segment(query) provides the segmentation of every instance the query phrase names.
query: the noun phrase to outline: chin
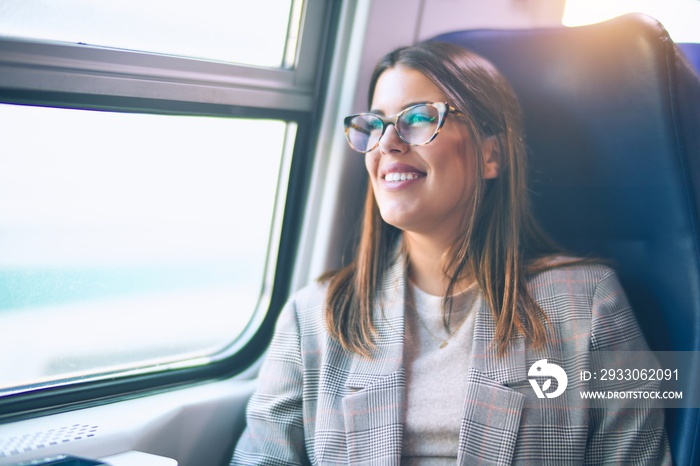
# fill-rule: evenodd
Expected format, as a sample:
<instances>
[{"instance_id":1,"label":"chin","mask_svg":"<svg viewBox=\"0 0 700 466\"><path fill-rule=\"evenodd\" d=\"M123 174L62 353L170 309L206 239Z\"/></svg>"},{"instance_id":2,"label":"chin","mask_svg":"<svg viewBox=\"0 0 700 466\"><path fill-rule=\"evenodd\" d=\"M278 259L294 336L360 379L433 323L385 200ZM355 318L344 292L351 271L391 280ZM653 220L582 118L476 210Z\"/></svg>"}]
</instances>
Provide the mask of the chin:
<instances>
[{"instance_id":1,"label":"chin","mask_svg":"<svg viewBox=\"0 0 700 466\"><path fill-rule=\"evenodd\" d=\"M406 218L405 216L398 216L382 215L382 219L388 224L400 230L409 232L418 230L417 226L417 222L413 219Z\"/></svg>"},{"instance_id":2,"label":"chin","mask_svg":"<svg viewBox=\"0 0 700 466\"><path fill-rule=\"evenodd\" d=\"M411 215L406 215L408 214L397 209L382 209L381 206L379 210L382 218L385 222L395 227L403 230L405 225L411 223L410 220Z\"/></svg>"}]
</instances>

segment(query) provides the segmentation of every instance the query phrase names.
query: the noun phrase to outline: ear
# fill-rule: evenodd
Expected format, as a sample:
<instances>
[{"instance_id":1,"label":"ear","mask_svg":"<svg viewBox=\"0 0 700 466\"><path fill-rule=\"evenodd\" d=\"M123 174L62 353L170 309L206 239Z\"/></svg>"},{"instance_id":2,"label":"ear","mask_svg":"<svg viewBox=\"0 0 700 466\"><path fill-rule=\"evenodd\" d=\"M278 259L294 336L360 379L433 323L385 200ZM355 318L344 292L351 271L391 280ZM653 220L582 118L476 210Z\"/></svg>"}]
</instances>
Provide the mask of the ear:
<instances>
[{"instance_id":1,"label":"ear","mask_svg":"<svg viewBox=\"0 0 700 466\"><path fill-rule=\"evenodd\" d=\"M483 179L493 179L498 177L500 168L501 152L500 136L492 136L485 139L482 143L482 150L483 162L482 171Z\"/></svg>"}]
</instances>

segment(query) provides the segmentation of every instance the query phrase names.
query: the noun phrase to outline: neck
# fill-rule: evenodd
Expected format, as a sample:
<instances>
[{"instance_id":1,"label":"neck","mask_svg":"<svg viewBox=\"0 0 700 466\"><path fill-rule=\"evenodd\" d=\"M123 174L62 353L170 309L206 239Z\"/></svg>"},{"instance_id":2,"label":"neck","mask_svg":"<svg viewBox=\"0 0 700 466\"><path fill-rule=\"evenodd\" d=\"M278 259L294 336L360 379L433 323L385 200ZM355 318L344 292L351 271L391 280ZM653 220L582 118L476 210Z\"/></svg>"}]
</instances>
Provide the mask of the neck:
<instances>
[{"instance_id":1,"label":"neck","mask_svg":"<svg viewBox=\"0 0 700 466\"><path fill-rule=\"evenodd\" d=\"M445 275L443 267L443 257L452 243L445 240L439 240L427 236L405 231L403 235L409 258L409 277L416 286L427 293L437 296L442 296L446 293L449 282L449 278Z\"/></svg>"}]
</instances>

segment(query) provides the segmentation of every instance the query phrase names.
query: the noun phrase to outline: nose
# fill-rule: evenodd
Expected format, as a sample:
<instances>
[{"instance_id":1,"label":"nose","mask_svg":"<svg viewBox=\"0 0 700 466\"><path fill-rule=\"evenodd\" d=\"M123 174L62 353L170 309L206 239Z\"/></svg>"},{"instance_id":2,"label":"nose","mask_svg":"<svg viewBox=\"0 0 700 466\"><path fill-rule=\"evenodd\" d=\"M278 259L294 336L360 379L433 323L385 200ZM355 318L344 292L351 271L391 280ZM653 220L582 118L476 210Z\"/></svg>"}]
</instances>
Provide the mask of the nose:
<instances>
[{"instance_id":1,"label":"nose","mask_svg":"<svg viewBox=\"0 0 700 466\"><path fill-rule=\"evenodd\" d=\"M386 153L400 154L406 151L409 145L403 141L399 136L397 132L394 124L389 124L379 142L379 148L381 152Z\"/></svg>"}]
</instances>

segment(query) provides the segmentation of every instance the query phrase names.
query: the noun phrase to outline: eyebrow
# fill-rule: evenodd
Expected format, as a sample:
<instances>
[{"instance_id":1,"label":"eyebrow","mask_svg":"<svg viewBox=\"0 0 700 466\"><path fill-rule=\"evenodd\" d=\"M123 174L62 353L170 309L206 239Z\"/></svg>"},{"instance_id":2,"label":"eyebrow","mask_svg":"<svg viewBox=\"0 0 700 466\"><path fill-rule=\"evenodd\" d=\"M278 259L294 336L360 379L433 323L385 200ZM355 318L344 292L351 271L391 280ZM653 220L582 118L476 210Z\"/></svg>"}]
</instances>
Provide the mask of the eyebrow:
<instances>
[{"instance_id":1,"label":"eyebrow","mask_svg":"<svg viewBox=\"0 0 700 466\"><path fill-rule=\"evenodd\" d=\"M425 100L423 101L418 101L412 102L402 107L401 109L397 114L406 109L407 108L417 105L422 104L437 102L443 102L440 100ZM372 109L367 113L371 113L379 115L386 116L385 112L379 109Z\"/></svg>"}]
</instances>

